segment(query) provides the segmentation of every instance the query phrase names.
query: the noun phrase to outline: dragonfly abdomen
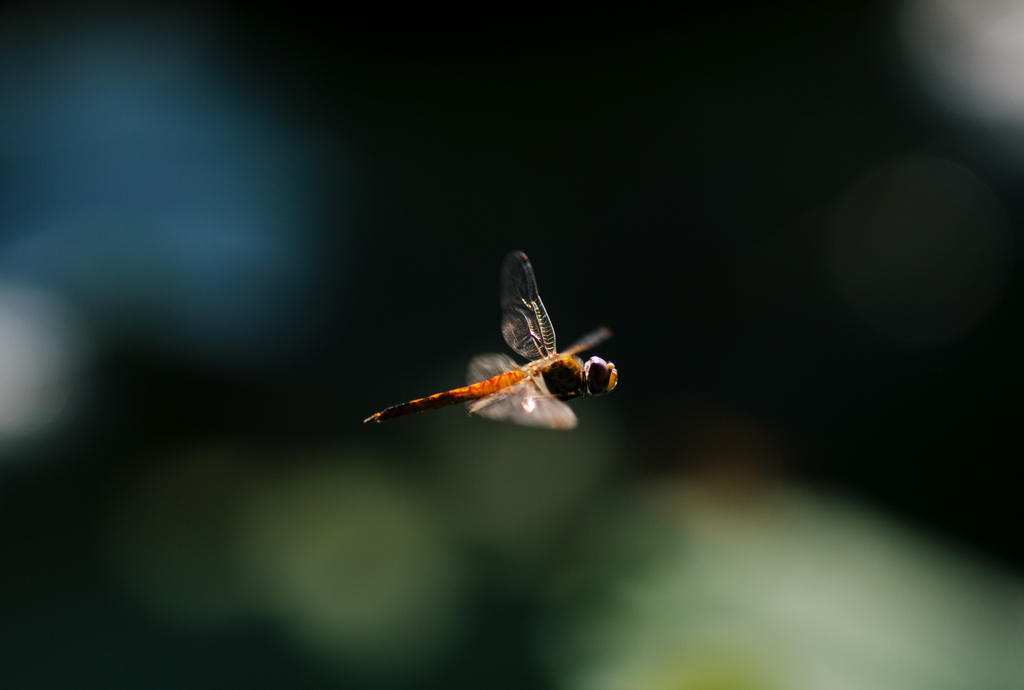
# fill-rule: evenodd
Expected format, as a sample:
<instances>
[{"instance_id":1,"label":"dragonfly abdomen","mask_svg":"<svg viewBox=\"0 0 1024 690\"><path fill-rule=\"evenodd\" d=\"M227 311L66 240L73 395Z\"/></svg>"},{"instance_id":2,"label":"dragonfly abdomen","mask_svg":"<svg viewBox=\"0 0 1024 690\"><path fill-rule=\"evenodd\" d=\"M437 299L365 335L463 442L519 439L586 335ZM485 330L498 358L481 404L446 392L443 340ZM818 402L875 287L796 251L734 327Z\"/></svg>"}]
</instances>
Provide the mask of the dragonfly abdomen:
<instances>
[{"instance_id":1,"label":"dragonfly abdomen","mask_svg":"<svg viewBox=\"0 0 1024 690\"><path fill-rule=\"evenodd\" d=\"M469 401L480 399L521 381L525 376L524 371L516 370L503 373L481 382L415 400L390 407L365 419L363 423L380 422L428 410L433 410Z\"/></svg>"}]
</instances>

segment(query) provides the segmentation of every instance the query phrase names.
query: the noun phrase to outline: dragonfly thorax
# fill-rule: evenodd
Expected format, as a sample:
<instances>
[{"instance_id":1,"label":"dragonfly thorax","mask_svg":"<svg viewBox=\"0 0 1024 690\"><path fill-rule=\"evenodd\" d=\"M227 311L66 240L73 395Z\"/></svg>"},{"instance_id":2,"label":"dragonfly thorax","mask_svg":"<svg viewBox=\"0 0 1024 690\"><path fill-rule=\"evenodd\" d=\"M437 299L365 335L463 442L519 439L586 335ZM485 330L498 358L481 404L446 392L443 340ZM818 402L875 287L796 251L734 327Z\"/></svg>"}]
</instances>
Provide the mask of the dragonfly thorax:
<instances>
[{"instance_id":1,"label":"dragonfly thorax","mask_svg":"<svg viewBox=\"0 0 1024 690\"><path fill-rule=\"evenodd\" d=\"M585 376L585 367L577 357L567 356L555 361L543 368L542 375L550 393L560 399L565 400L585 396L587 392Z\"/></svg>"}]
</instances>

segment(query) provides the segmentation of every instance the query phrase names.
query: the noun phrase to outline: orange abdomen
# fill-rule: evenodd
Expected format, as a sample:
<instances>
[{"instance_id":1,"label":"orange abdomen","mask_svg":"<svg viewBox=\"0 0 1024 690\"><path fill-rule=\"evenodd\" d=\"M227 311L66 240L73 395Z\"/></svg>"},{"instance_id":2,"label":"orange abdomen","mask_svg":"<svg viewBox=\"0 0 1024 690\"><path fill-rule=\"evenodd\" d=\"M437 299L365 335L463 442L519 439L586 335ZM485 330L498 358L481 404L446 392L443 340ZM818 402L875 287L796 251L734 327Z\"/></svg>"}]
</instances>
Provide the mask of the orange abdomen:
<instances>
[{"instance_id":1,"label":"orange abdomen","mask_svg":"<svg viewBox=\"0 0 1024 690\"><path fill-rule=\"evenodd\" d=\"M520 382L525 378L525 371L516 370L503 373L489 379L467 386L436 394L425 398L415 400L390 407L367 418L363 423L374 422L379 422L428 410L433 410L460 403L480 399Z\"/></svg>"}]
</instances>

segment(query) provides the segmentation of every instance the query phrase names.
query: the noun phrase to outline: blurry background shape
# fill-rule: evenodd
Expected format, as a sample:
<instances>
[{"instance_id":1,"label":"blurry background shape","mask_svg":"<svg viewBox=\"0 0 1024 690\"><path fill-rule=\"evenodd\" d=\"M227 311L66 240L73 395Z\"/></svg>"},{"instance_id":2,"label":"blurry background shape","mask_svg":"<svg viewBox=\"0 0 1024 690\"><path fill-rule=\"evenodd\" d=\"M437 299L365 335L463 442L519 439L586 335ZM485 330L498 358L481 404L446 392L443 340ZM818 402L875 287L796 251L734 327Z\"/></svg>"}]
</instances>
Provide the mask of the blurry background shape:
<instances>
[{"instance_id":1,"label":"blurry background shape","mask_svg":"<svg viewBox=\"0 0 1024 690\"><path fill-rule=\"evenodd\" d=\"M945 106L959 115L1010 128L1015 133L1016 155L1024 153L1024 74L1020 67L1024 60L1024 4L1016 0L909 0L904 3L900 28L921 82Z\"/></svg>"},{"instance_id":2,"label":"blurry background shape","mask_svg":"<svg viewBox=\"0 0 1024 690\"><path fill-rule=\"evenodd\" d=\"M374 468L382 465L380 456L341 449L310 457L294 457L287 468L258 479L247 487L236 524L239 565L243 584L300 648L339 670L383 678L400 678L419 673L436 664L458 639L463 617L465 579L462 566L440 528L436 509L421 490L404 478Z\"/></svg>"},{"instance_id":3,"label":"blurry background shape","mask_svg":"<svg viewBox=\"0 0 1024 690\"><path fill-rule=\"evenodd\" d=\"M60 293L81 307L106 341L138 343L174 356L235 367L279 362L303 350L313 326L303 308L318 270L311 244L316 226L325 221L325 194L344 197L343 183L334 175L341 163L332 142L306 134L271 110L267 96L246 93L240 74L231 72L210 45L220 28L206 13L140 9L127 12L87 12L70 22L46 22L26 14L5 17L0 34L0 169L5 171L0 188L0 270L10 277Z\"/></svg>"},{"instance_id":4,"label":"blurry background shape","mask_svg":"<svg viewBox=\"0 0 1024 690\"><path fill-rule=\"evenodd\" d=\"M629 526L588 556L598 572L645 541L649 546L642 558L606 577L599 597L579 581L562 593L573 602L546 633L550 664L562 687L572 690L676 690L782 688L1008 688L1024 684L1024 635L1020 626L1024 605L1023 583L842 498L777 484L739 504L708 481L676 479L648 486L632 516L618 522Z\"/></svg>"},{"instance_id":5,"label":"blurry background shape","mask_svg":"<svg viewBox=\"0 0 1024 690\"><path fill-rule=\"evenodd\" d=\"M138 601L159 616L190 627L219 627L242 620L253 612L235 567L233 529L240 493L252 473L246 466L247 457L239 449L227 446L175 453L156 459L139 459L140 467L115 489L105 527L104 544L109 565Z\"/></svg>"},{"instance_id":6,"label":"blurry background shape","mask_svg":"<svg viewBox=\"0 0 1024 690\"><path fill-rule=\"evenodd\" d=\"M576 401L573 405L581 424L572 434L517 426L468 416L461 406L434 420L431 426L435 452L440 461L449 518L454 529L462 538L498 562L499 578L507 584L522 585L551 566L566 529L601 495L601 489L611 478L625 443L620 430L608 411L599 409L603 399Z\"/></svg>"},{"instance_id":7,"label":"blurry background shape","mask_svg":"<svg viewBox=\"0 0 1024 690\"><path fill-rule=\"evenodd\" d=\"M7 439L31 433L52 420L66 405L78 382L78 376L88 357L89 349L82 320L70 307L57 297L40 291L9 283L0 283L0 443Z\"/></svg>"},{"instance_id":8,"label":"blurry background shape","mask_svg":"<svg viewBox=\"0 0 1024 690\"><path fill-rule=\"evenodd\" d=\"M1006 288L1013 261L1012 237L1007 216L997 198L980 179L965 169L937 158L909 157L890 162L866 174L843 196L832 218L832 264L840 289L853 308L871 325L890 336L913 342L943 342L971 333L989 315Z\"/></svg>"},{"instance_id":9,"label":"blurry background shape","mask_svg":"<svg viewBox=\"0 0 1024 690\"><path fill-rule=\"evenodd\" d=\"M545 631L545 651L560 686L572 690L645 690L877 688L1009 688L1024 684L1024 583L844 497L797 486L776 476L777 468L793 459L789 444L769 423L722 407L694 402L679 416L674 434L666 423L655 426L665 436L659 446L676 462L659 461L663 469L657 479L637 483L633 502L622 502L613 524L595 520L584 533L555 591L562 608Z\"/></svg>"}]
</instances>

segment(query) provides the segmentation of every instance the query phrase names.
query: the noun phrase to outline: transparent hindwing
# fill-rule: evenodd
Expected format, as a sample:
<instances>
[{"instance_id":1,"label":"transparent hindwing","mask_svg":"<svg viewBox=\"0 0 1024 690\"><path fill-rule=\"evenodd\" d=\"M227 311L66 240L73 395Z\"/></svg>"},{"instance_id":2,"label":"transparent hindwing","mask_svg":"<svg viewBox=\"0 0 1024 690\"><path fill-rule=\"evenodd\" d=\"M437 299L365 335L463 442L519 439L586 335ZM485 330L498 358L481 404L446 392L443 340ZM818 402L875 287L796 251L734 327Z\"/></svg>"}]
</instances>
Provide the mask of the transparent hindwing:
<instances>
[{"instance_id":1,"label":"transparent hindwing","mask_svg":"<svg viewBox=\"0 0 1024 690\"><path fill-rule=\"evenodd\" d=\"M509 355L489 353L479 355L473 358L467 367L466 380L467 385L471 385L510 371L518 370L520 367Z\"/></svg>"},{"instance_id":2,"label":"transparent hindwing","mask_svg":"<svg viewBox=\"0 0 1024 690\"><path fill-rule=\"evenodd\" d=\"M541 375L537 373L517 384L509 387L485 398L467 403L467 412L490 419L522 425L555 429L573 429L577 424L577 418L569 406L551 395ZM490 355L494 359L489 363L496 366L499 355ZM475 362L489 356L475 358Z\"/></svg>"}]
</instances>

